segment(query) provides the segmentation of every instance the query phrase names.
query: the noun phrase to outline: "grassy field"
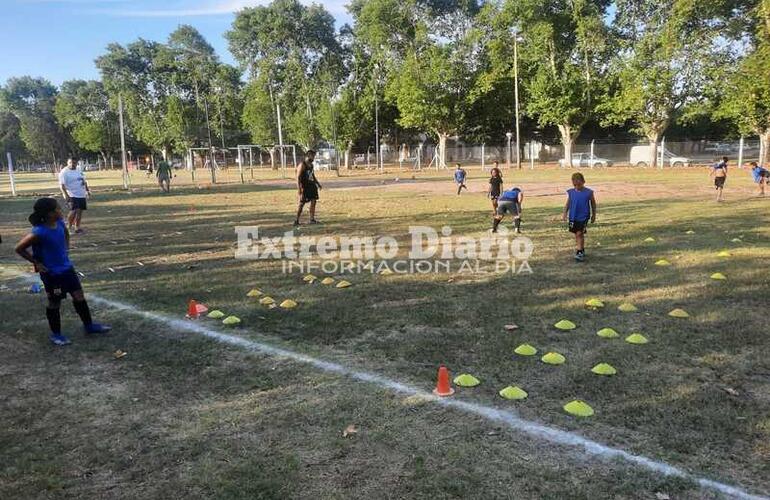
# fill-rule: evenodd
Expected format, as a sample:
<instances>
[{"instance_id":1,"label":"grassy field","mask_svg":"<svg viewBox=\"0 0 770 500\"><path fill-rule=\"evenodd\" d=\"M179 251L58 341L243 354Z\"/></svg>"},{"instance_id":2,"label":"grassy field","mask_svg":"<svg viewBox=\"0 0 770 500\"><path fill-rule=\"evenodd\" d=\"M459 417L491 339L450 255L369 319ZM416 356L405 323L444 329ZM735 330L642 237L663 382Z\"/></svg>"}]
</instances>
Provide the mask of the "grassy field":
<instances>
[{"instance_id":1,"label":"grassy field","mask_svg":"<svg viewBox=\"0 0 770 500\"><path fill-rule=\"evenodd\" d=\"M572 262L573 242L559 218L570 173L553 169L504 173L506 185L517 184L526 192L522 229L534 244L530 274L457 273L344 276L354 285L345 289L303 283L301 274L283 274L280 260L235 260L235 226L254 225L271 238L291 229L296 192L278 173L259 173L254 183L198 186L179 178L183 187L163 196L138 176L131 194L116 190L120 180L109 172L90 175L95 192L84 219L87 233L73 238L72 256L88 292L182 319L191 298L240 317L243 323L229 333L351 366L431 390L439 363L482 380L476 389L459 389L454 398L512 411L525 418L677 466L696 475L735 485L757 494L770 495L770 341L767 318L770 200L757 198L748 172L735 170L718 205L706 170L589 170L585 174L599 201L599 218L587 235L587 263ZM57 191L49 175L17 178L22 197L0 199L2 285L0 383L4 425L0 431L0 498L165 498L183 495L195 498L719 498L688 480L661 476L620 461L605 461L418 398L408 398L287 360L247 352L106 307L92 306L96 315L116 328L107 338L87 339L78 333L75 312L65 303L62 319L75 344L62 350L48 346L42 296L25 293L29 285L15 275L26 269L11 248L26 230L34 194ZM482 237L489 230L491 215L484 172L471 168L468 192L456 197L450 172L323 174L318 226L301 226L300 235L392 236L406 243L409 225L452 226L454 236ZM552 367L512 352L525 341L542 352L559 351L568 361ZM290 297L300 304L295 310L268 309L245 295L256 286L280 301ZM561 409L571 399L587 400L597 414L578 420ZM528 390L529 399L510 403L496 393L509 384ZM619 369L615 377L596 377L589 368L604 361ZM651 342L640 347L622 341L628 333L642 332ZM557 331L552 325L565 317L579 326L572 332ZM622 338L607 340L594 334L602 327L614 327ZM604 310L588 311L583 303L593 296L606 302ZM627 300L639 307L636 313L620 313L616 307ZM690 312L687 320L667 316L674 307ZM727 275L725 282L708 278L715 271ZM654 266L657 259L668 259L672 266ZM113 360L116 348L129 354ZM358 432L342 436L349 424Z\"/></svg>"}]
</instances>

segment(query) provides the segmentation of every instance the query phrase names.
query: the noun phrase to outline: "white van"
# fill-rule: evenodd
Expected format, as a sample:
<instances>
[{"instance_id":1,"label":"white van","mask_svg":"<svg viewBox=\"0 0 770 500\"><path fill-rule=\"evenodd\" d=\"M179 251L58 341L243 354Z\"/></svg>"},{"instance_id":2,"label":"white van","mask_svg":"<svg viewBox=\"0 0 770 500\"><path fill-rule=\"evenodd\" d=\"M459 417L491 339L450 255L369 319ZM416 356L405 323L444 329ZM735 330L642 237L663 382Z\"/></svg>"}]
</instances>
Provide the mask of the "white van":
<instances>
[{"instance_id":1,"label":"white van","mask_svg":"<svg viewBox=\"0 0 770 500\"><path fill-rule=\"evenodd\" d=\"M640 167L647 167L650 158L651 150L651 146L647 145L640 145L631 147L629 165ZM663 156L664 166L667 164L672 167L686 167L691 166L692 160L688 158L675 155L667 150L663 150ZM658 155L660 155L660 146L658 149Z\"/></svg>"}]
</instances>

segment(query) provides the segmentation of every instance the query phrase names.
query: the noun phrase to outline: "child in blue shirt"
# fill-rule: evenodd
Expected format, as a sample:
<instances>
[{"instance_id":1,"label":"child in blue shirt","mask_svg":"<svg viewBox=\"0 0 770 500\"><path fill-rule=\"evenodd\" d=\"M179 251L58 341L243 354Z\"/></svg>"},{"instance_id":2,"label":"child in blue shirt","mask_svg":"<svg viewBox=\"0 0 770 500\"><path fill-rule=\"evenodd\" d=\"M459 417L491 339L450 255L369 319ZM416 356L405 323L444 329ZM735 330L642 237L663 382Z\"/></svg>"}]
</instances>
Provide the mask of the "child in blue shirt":
<instances>
[{"instance_id":1,"label":"child in blue shirt","mask_svg":"<svg viewBox=\"0 0 770 500\"><path fill-rule=\"evenodd\" d=\"M567 191L568 196L562 216L563 221L569 221L569 231L575 234L576 244L576 249L575 260L581 262L585 260L585 235L587 228L588 222L594 223L596 216L596 203L593 191L585 186L585 179L581 172L572 174L572 181L574 188Z\"/></svg>"},{"instance_id":2,"label":"child in blue shirt","mask_svg":"<svg viewBox=\"0 0 770 500\"><path fill-rule=\"evenodd\" d=\"M62 211L57 201L52 198L40 198L36 202L29 220L33 227L32 231L19 242L15 250L20 256L34 265L35 270L39 272L47 294L48 300L46 314L51 332L49 339L54 345L61 346L71 344L70 340L61 333L60 303L69 293L72 298L74 307L83 322L86 334L99 334L109 332L111 327L93 322L79 279L69 258L69 234L62 219ZM32 253L28 252L31 246Z\"/></svg>"},{"instance_id":3,"label":"child in blue shirt","mask_svg":"<svg viewBox=\"0 0 770 500\"><path fill-rule=\"evenodd\" d=\"M499 225L506 213L510 213L514 218L514 223L515 233L521 233L521 215L523 199L523 194L521 189L516 186L511 189L504 191L497 201L497 205L496 214L493 219L493 225L492 232L496 233Z\"/></svg>"},{"instance_id":4,"label":"child in blue shirt","mask_svg":"<svg viewBox=\"0 0 770 500\"><path fill-rule=\"evenodd\" d=\"M770 171L760 166L759 166L757 162L751 162L752 169L751 171L754 182L758 184L759 188L759 196L765 196L765 187L770 181Z\"/></svg>"},{"instance_id":5,"label":"child in blue shirt","mask_svg":"<svg viewBox=\"0 0 770 500\"><path fill-rule=\"evenodd\" d=\"M460 163L456 163L456 169L454 173L454 180L458 186L457 195L459 195L464 187L467 191L467 187L465 184L466 175L466 171L462 168Z\"/></svg>"}]
</instances>

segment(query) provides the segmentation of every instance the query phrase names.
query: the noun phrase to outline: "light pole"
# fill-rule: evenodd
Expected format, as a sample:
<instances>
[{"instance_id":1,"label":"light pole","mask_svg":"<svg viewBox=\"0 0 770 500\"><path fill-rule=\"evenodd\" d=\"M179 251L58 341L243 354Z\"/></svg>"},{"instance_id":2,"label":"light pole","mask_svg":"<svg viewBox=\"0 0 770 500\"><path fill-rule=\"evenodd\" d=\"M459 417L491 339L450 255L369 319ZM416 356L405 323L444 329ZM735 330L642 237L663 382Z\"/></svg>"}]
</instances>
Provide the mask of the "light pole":
<instances>
[{"instance_id":1,"label":"light pole","mask_svg":"<svg viewBox=\"0 0 770 500\"><path fill-rule=\"evenodd\" d=\"M518 32L518 28L513 27L511 31L513 36L514 48L514 82L515 104L515 122L516 144L516 161L518 170L522 168L520 148L520 120L519 97L518 70L518 43L520 38Z\"/></svg>"},{"instance_id":2,"label":"light pole","mask_svg":"<svg viewBox=\"0 0 770 500\"><path fill-rule=\"evenodd\" d=\"M507 140L506 161L507 168L510 169L511 167L511 140L513 136L512 132L507 132L506 134Z\"/></svg>"}]
</instances>

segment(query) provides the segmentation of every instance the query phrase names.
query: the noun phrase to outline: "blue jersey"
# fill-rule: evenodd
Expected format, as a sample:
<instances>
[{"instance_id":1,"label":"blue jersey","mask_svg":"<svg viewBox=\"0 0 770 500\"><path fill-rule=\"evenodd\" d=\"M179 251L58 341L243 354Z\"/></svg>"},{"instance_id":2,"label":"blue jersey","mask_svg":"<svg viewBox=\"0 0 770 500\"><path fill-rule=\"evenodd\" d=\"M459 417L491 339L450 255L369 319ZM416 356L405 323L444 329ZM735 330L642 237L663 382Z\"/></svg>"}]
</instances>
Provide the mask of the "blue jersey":
<instances>
[{"instance_id":1,"label":"blue jersey","mask_svg":"<svg viewBox=\"0 0 770 500\"><path fill-rule=\"evenodd\" d=\"M757 166L752 168L752 174L754 182L759 183L763 177L767 177L770 176L770 172L764 168L759 166Z\"/></svg>"},{"instance_id":2,"label":"blue jersey","mask_svg":"<svg viewBox=\"0 0 770 500\"><path fill-rule=\"evenodd\" d=\"M573 188L568 190L569 208L569 221L587 221L591 216L591 208L590 201L594 192L590 189L585 187L580 190Z\"/></svg>"},{"instance_id":3,"label":"blue jersey","mask_svg":"<svg viewBox=\"0 0 770 500\"><path fill-rule=\"evenodd\" d=\"M464 170L460 169L461 170L456 170L454 173L454 178L457 183L463 183L466 177L466 173Z\"/></svg>"},{"instance_id":4,"label":"blue jersey","mask_svg":"<svg viewBox=\"0 0 770 500\"><path fill-rule=\"evenodd\" d=\"M504 191L502 195L499 197L499 201L513 201L517 202L519 195L521 191L518 187L508 190Z\"/></svg>"},{"instance_id":5,"label":"blue jersey","mask_svg":"<svg viewBox=\"0 0 770 500\"><path fill-rule=\"evenodd\" d=\"M54 229L44 225L37 225L33 227L32 234L38 239L32 246L33 254L34 258L43 264L51 274L61 274L73 268L72 264L69 259L65 231L65 226L62 220L58 220Z\"/></svg>"},{"instance_id":6,"label":"blue jersey","mask_svg":"<svg viewBox=\"0 0 770 500\"><path fill-rule=\"evenodd\" d=\"M727 164L723 161L716 163L712 166L713 170L720 170L725 169L727 168Z\"/></svg>"}]
</instances>

